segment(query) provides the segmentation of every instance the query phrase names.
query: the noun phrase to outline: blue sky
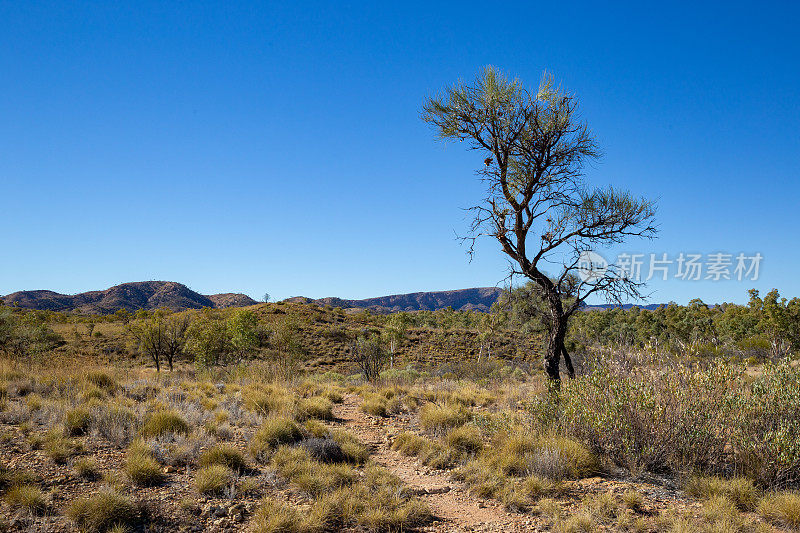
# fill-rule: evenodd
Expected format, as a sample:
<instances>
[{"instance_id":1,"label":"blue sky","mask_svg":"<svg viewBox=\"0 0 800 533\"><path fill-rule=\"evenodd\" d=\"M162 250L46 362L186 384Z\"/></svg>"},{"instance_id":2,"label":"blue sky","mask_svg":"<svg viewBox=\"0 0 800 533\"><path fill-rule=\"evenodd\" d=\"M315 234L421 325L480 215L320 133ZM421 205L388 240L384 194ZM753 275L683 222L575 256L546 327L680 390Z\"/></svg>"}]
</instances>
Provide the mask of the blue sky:
<instances>
[{"instance_id":1,"label":"blue sky","mask_svg":"<svg viewBox=\"0 0 800 533\"><path fill-rule=\"evenodd\" d=\"M0 2L0 194L6 230L0 234L0 293L45 288L67 293L103 288L125 281L160 279L180 281L203 293L238 291L252 295L365 297L396 293L496 285L505 277L506 262L495 242L483 242L471 264L454 235L468 228L464 209L481 198L482 188L474 174L483 157L458 145L438 143L418 115L424 97L490 63L534 86L546 68L582 99L583 114L606 152L602 161L586 170L590 184L612 184L658 200L660 236L655 242L631 243L623 249L638 253L762 253L760 280L753 282L668 281L651 284L652 301L745 301L747 288L778 288L788 296L800 295L797 217L800 194L800 77L797 3L676 3L654 9L639 3L506 4L468 3L304 3Z\"/></svg>"}]
</instances>

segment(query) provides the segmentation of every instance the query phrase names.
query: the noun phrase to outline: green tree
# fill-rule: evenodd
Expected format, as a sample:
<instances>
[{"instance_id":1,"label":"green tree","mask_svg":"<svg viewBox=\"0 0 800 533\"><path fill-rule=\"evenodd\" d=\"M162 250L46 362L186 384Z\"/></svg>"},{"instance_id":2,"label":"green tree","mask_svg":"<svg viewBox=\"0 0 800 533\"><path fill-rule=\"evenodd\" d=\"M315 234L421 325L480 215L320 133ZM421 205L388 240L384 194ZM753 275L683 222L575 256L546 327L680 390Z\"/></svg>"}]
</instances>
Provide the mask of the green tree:
<instances>
[{"instance_id":1,"label":"green tree","mask_svg":"<svg viewBox=\"0 0 800 533\"><path fill-rule=\"evenodd\" d=\"M229 345L229 351L236 361L240 361L253 352L258 348L260 341L257 316L251 310L242 309L235 312L226 320L227 338Z\"/></svg>"},{"instance_id":2,"label":"green tree","mask_svg":"<svg viewBox=\"0 0 800 533\"><path fill-rule=\"evenodd\" d=\"M389 316L384 326L382 334L386 343L389 347L390 361L390 368L394 367L395 354L397 347L403 343L407 329L411 322L409 314L405 312L399 312Z\"/></svg>"},{"instance_id":3,"label":"green tree","mask_svg":"<svg viewBox=\"0 0 800 533\"><path fill-rule=\"evenodd\" d=\"M612 301L641 297L640 284L616 264L583 279L577 279L587 253L596 247L622 242L626 237L653 237L654 233L654 203L611 188L588 188L583 179L583 167L600 156L599 148L588 127L579 119L577 98L556 87L551 76L545 75L536 92L530 92L517 80L511 81L489 66L470 84L460 82L446 89L443 94L426 99L421 116L445 140L467 141L470 148L481 152L483 167L479 172L487 186L486 198L473 208L476 215L472 228L471 242L484 235L494 238L512 261L512 275L521 275L534 282L547 306L548 341L544 359L546 373L551 380L558 383L560 359L570 360L564 342L569 319L589 295L600 294ZM564 265L552 278L544 268L550 265ZM566 308L563 303L566 299L574 302Z\"/></svg>"}]
</instances>

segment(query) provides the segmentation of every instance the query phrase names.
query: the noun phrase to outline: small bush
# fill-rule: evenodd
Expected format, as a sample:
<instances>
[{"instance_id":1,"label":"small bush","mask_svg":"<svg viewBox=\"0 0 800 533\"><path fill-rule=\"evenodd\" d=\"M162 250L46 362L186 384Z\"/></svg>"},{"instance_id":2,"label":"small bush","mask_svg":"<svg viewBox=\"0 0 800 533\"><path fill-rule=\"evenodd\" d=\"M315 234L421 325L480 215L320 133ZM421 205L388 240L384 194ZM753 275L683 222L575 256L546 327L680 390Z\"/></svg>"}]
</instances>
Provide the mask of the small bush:
<instances>
[{"instance_id":1,"label":"small bush","mask_svg":"<svg viewBox=\"0 0 800 533\"><path fill-rule=\"evenodd\" d=\"M158 437L169 433L186 435L190 433L191 429L187 421L181 415L174 411L161 410L153 413L146 419L142 430L144 435L148 437Z\"/></svg>"},{"instance_id":2,"label":"small bush","mask_svg":"<svg viewBox=\"0 0 800 533\"><path fill-rule=\"evenodd\" d=\"M437 435L441 435L445 434L452 429L466 424L471 419L471 413L461 405L444 405L440 406L432 403L423 406L419 413L419 419L421 427L425 430Z\"/></svg>"},{"instance_id":3,"label":"small bush","mask_svg":"<svg viewBox=\"0 0 800 533\"><path fill-rule=\"evenodd\" d=\"M346 461L355 464L362 464L366 462L370 454L370 450L368 446L363 443L349 432L340 429L336 429L331 432L331 437L340 447Z\"/></svg>"},{"instance_id":4,"label":"small bush","mask_svg":"<svg viewBox=\"0 0 800 533\"><path fill-rule=\"evenodd\" d=\"M198 491L203 494L220 494L235 481L235 473L229 468L221 464L213 464L205 467L198 470L195 475L195 484Z\"/></svg>"},{"instance_id":5,"label":"small bush","mask_svg":"<svg viewBox=\"0 0 800 533\"><path fill-rule=\"evenodd\" d=\"M751 480L744 478L739 478L725 479L717 477L694 476L688 481L685 489L688 494L697 498L708 499L719 496L723 496L732 502L740 509L746 511L751 511L755 510L759 496L758 491Z\"/></svg>"},{"instance_id":6,"label":"small bush","mask_svg":"<svg viewBox=\"0 0 800 533\"><path fill-rule=\"evenodd\" d=\"M252 521L252 531L255 533L307 533L317 528L309 528L307 522L298 510L287 503L279 502L271 498L265 498L261 503L255 512Z\"/></svg>"},{"instance_id":7,"label":"small bush","mask_svg":"<svg viewBox=\"0 0 800 533\"><path fill-rule=\"evenodd\" d=\"M258 459L263 460L277 447L284 444L292 444L301 440L303 436L300 428L294 420L284 417L273 417L265 420L261 427L254 435L251 441L250 447L252 455Z\"/></svg>"},{"instance_id":8,"label":"small bush","mask_svg":"<svg viewBox=\"0 0 800 533\"><path fill-rule=\"evenodd\" d=\"M222 465L236 471L242 471L246 469L247 465L243 454L237 449L231 446L220 445L207 450L200 455L199 464L204 467L216 464Z\"/></svg>"},{"instance_id":9,"label":"small bush","mask_svg":"<svg viewBox=\"0 0 800 533\"><path fill-rule=\"evenodd\" d=\"M12 508L24 510L33 514L38 515L44 513L47 507L47 498L40 488L34 485L23 484L11 487L5 494L5 500Z\"/></svg>"},{"instance_id":10,"label":"small bush","mask_svg":"<svg viewBox=\"0 0 800 533\"><path fill-rule=\"evenodd\" d=\"M371 395L362 402L360 409L366 413L374 416L387 417L389 414L388 400L384 397L376 395Z\"/></svg>"},{"instance_id":11,"label":"small bush","mask_svg":"<svg viewBox=\"0 0 800 533\"><path fill-rule=\"evenodd\" d=\"M149 448L141 442L135 442L129 449L126 455L126 461L124 469L127 476L134 484L141 486L154 486L164 482L165 476L160 465L153 457Z\"/></svg>"},{"instance_id":12,"label":"small bush","mask_svg":"<svg viewBox=\"0 0 800 533\"><path fill-rule=\"evenodd\" d=\"M783 524L796 529L800 529L800 492L783 492L768 495L761 499L757 507L758 513L763 517L775 523Z\"/></svg>"},{"instance_id":13,"label":"small bush","mask_svg":"<svg viewBox=\"0 0 800 533\"><path fill-rule=\"evenodd\" d=\"M67 516L76 523L78 527L86 531L100 533L110 531L115 528L122 527L126 529L135 527L139 521L139 513L136 507L129 499L113 490L106 488L91 496L80 498L72 503L67 511Z\"/></svg>"},{"instance_id":14,"label":"small bush","mask_svg":"<svg viewBox=\"0 0 800 533\"><path fill-rule=\"evenodd\" d=\"M482 448L483 444L480 432L477 427L471 425L454 428L448 433L446 438L446 442L457 454L473 455L479 452Z\"/></svg>"},{"instance_id":15,"label":"small bush","mask_svg":"<svg viewBox=\"0 0 800 533\"><path fill-rule=\"evenodd\" d=\"M92 458L82 458L75 461L73 468L76 474L80 477L89 480L93 480L100 477L100 471L96 461Z\"/></svg>"},{"instance_id":16,"label":"small bush","mask_svg":"<svg viewBox=\"0 0 800 533\"><path fill-rule=\"evenodd\" d=\"M297 407L297 412L298 418L302 420L312 418L312 419L331 420L333 419L332 407L332 402L326 398L320 397L301 399Z\"/></svg>"},{"instance_id":17,"label":"small bush","mask_svg":"<svg viewBox=\"0 0 800 533\"><path fill-rule=\"evenodd\" d=\"M88 409L79 407L70 410L66 413L64 425L66 434L74 436L86 434L92 422L92 416Z\"/></svg>"}]
</instances>

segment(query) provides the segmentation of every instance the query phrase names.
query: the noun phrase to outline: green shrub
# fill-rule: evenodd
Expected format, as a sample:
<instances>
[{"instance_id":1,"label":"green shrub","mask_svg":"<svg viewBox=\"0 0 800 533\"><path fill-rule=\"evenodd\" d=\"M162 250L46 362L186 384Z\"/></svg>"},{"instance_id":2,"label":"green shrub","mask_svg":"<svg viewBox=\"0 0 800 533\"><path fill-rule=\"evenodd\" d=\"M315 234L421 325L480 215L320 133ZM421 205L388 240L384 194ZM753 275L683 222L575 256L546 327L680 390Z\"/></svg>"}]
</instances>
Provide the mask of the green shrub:
<instances>
[{"instance_id":1,"label":"green shrub","mask_svg":"<svg viewBox=\"0 0 800 533\"><path fill-rule=\"evenodd\" d=\"M178 413L174 411L160 410L150 414L145 421L142 431L146 437L158 437L169 433L186 435L190 433L191 429L187 421Z\"/></svg>"},{"instance_id":2,"label":"green shrub","mask_svg":"<svg viewBox=\"0 0 800 533\"><path fill-rule=\"evenodd\" d=\"M126 497L111 489L103 488L96 494L78 499L71 504L67 511L67 516L76 523L79 528L86 531L99 533L110 531L115 528L133 528L139 523L139 513L137 507Z\"/></svg>"}]
</instances>

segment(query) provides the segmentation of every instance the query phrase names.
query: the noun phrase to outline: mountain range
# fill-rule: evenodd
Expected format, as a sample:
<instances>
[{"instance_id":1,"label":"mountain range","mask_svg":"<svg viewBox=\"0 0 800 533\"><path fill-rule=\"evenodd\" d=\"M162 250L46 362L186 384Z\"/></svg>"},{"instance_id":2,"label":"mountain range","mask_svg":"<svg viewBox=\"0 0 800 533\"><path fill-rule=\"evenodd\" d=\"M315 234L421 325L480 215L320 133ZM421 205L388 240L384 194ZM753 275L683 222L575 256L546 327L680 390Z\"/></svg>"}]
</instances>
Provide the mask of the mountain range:
<instances>
[{"instance_id":1,"label":"mountain range","mask_svg":"<svg viewBox=\"0 0 800 533\"><path fill-rule=\"evenodd\" d=\"M29 309L60 311L73 311L90 314L109 314L121 309L132 311L140 309L153 309L164 307L175 310L187 309L237 307L257 304L255 300L243 294L229 293L202 295L177 282L161 281L146 281L120 284L104 290L68 295L46 290L19 291L2 297L3 303Z\"/></svg>"},{"instance_id":2,"label":"mountain range","mask_svg":"<svg viewBox=\"0 0 800 533\"><path fill-rule=\"evenodd\" d=\"M164 307L174 310L209 308L244 307L258 303L247 295L238 293L228 293L204 295L192 290L180 283L165 281L127 282L104 290L68 295L46 290L19 291L0 298L5 305L15 305L21 308L92 314L108 314L124 308L131 311ZM319 305L355 309L367 309L380 314L402 311L436 310L450 307L455 310L487 312L504 289L496 287L483 287L456 290L408 293L356 300L333 297L314 299L300 296L289 298L283 301L294 303L311 303ZM608 304L584 306L584 310L606 309L615 306ZM656 309L660 304L650 304L639 306L646 309ZM631 308L632 304L625 304L623 308Z\"/></svg>"}]
</instances>

